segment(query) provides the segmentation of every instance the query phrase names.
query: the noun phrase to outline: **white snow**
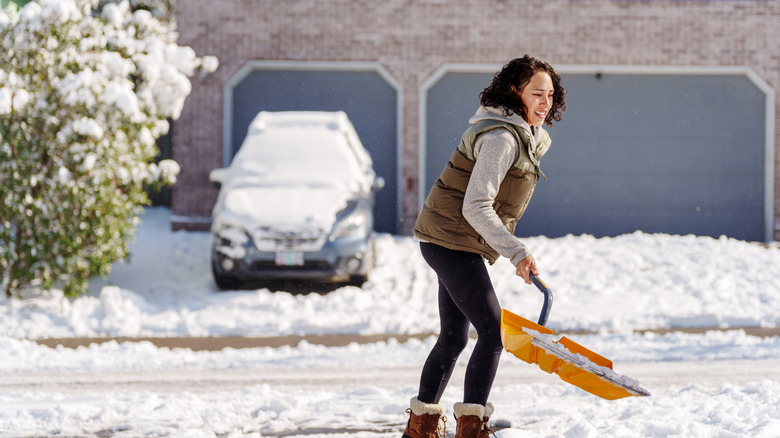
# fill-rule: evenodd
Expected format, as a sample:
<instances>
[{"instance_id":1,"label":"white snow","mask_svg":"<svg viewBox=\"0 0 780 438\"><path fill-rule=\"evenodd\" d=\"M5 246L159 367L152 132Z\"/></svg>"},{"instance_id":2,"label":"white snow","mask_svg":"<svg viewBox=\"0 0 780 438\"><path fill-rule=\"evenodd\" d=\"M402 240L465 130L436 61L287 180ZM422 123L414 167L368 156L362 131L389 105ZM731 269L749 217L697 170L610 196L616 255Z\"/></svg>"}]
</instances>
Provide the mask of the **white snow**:
<instances>
[{"instance_id":1,"label":"white snow","mask_svg":"<svg viewBox=\"0 0 780 438\"><path fill-rule=\"evenodd\" d=\"M288 226L312 228L315 234L327 233L332 227L338 212L346 206L349 195L342 189L324 187L318 188L296 187L258 187L242 187L234 188L225 194L224 203L225 210L220 213L238 216L232 221L242 224L247 224L244 229L251 230L257 228L248 224L260 224L278 229L283 229ZM284 205L285 209L276 209L277 205ZM306 224L298 224L303 220Z\"/></svg>"},{"instance_id":2,"label":"white snow","mask_svg":"<svg viewBox=\"0 0 780 438\"><path fill-rule=\"evenodd\" d=\"M531 344L535 347L543 351L543 355L551 355L582 370L599 377L603 380L617 386L624 388L634 395L648 395L647 390L641 387L638 381L629 377L618 374L611 367L599 365L593 362L591 358L580 353L575 353L560 342L562 336L556 336L552 334L542 333L524 326L523 331L532 337Z\"/></svg>"},{"instance_id":3,"label":"white snow","mask_svg":"<svg viewBox=\"0 0 780 438\"><path fill-rule=\"evenodd\" d=\"M30 96L25 89L21 89L13 90L6 87L0 87L0 114L7 114L14 110L24 106L29 102Z\"/></svg>"},{"instance_id":4,"label":"white snow","mask_svg":"<svg viewBox=\"0 0 780 438\"><path fill-rule=\"evenodd\" d=\"M91 295L66 300L58 290L30 292L22 299L0 298L0 388L0 437L65 436L192 436L197 437L324 436L400 437L409 398L415 395L419 370L436 338L327 347L304 341L295 346L199 351L156 347L148 342L110 342L72 349L43 347L32 340L51 337L106 336L262 336L338 334L411 334L437 331L436 279L419 254L416 242L406 236L378 235L377 268L364 288L342 287L328 293L295 294L264 289L217 292L209 273L209 233L170 232L170 210L150 207L143 216L129 263L116 263L109 278L91 281ZM780 321L780 249L728 239L636 233L612 238L581 236L524 238L536 257L543 279L556 292L548 326L558 333L582 328L593 333L566 336L613 361L615 372L637 379L653 396L609 401L595 397L505 353L491 397L496 409L494 420L509 427L496 432L498 437L780 437L780 337L749 337L743 329L708 331L702 334L638 332L643 329L685 327L776 327ZM514 276L514 268L503 259L490 268L502 306L535 321L543 295ZM451 408L462 393L463 358L442 400L449 411L448 432L455 431ZM247 375L259 383L242 384Z\"/></svg>"}]
</instances>

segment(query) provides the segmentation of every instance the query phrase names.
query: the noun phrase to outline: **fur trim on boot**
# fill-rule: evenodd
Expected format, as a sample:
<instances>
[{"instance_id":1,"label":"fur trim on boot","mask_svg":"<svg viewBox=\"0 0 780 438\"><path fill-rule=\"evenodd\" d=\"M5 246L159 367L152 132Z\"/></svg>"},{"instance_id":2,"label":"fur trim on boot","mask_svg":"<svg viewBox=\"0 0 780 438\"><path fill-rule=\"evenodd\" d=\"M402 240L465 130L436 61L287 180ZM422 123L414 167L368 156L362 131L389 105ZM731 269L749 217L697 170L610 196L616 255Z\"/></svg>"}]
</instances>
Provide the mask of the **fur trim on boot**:
<instances>
[{"instance_id":1,"label":"fur trim on boot","mask_svg":"<svg viewBox=\"0 0 780 438\"><path fill-rule=\"evenodd\" d=\"M490 403L485 406L479 404L455 403L454 408L454 412L457 423L456 438L487 438L491 433L495 436L488 426L489 417L494 413L494 406Z\"/></svg>"},{"instance_id":2,"label":"fur trim on boot","mask_svg":"<svg viewBox=\"0 0 780 438\"><path fill-rule=\"evenodd\" d=\"M494 406L489 401L486 406L484 406L479 404L461 403L454 403L454 413L456 418L467 415L477 416L481 418L493 416L492 415L494 411Z\"/></svg>"},{"instance_id":3,"label":"fur trim on boot","mask_svg":"<svg viewBox=\"0 0 780 438\"><path fill-rule=\"evenodd\" d=\"M420 401L417 397L413 397L410 401L410 408L406 410L410 415L408 422L404 431L403 438L444 438L446 430L446 418L444 415L444 407L440 404L430 404ZM444 428L440 433L439 429L440 419L444 424Z\"/></svg>"},{"instance_id":4,"label":"fur trim on boot","mask_svg":"<svg viewBox=\"0 0 780 438\"><path fill-rule=\"evenodd\" d=\"M430 404L420 401L417 397L413 397L410 401L410 408L415 415L419 415L432 414L440 416L444 414L445 410L443 405L439 404Z\"/></svg>"}]
</instances>

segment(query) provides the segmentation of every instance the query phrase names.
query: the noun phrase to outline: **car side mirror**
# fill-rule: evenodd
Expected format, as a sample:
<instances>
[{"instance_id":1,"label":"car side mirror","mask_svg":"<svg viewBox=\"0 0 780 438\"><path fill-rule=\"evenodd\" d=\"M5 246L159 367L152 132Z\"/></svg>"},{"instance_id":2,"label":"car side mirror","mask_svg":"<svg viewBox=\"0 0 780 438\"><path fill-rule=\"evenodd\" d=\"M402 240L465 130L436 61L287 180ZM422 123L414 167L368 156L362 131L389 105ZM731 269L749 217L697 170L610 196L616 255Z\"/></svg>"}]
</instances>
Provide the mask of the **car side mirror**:
<instances>
[{"instance_id":1,"label":"car side mirror","mask_svg":"<svg viewBox=\"0 0 780 438\"><path fill-rule=\"evenodd\" d=\"M371 187L372 191L376 191L380 190L385 187L385 179L380 176L375 177L375 178Z\"/></svg>"},{"instance_id":2,"label":"car side mirror","mask_svg":"<svg viewBox=\"0 0 780 438\"><path fill-rule=\"evenodd\" d=\"M216 169L212 169L209 174L209 179L211 182L213 187L219 190L224 182L228 176L229 169L225 168L218 168Z\"/></svg>"}]
</instances>

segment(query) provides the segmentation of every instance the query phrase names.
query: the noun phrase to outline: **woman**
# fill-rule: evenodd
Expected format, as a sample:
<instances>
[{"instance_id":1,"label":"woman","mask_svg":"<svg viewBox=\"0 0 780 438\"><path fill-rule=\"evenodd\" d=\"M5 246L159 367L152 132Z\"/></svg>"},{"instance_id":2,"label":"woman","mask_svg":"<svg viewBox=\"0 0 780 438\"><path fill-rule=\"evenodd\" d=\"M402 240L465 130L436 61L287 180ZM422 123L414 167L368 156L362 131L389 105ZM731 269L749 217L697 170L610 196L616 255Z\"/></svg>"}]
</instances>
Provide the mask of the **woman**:
<instances>
[{"instance_id":1,"label":"woman","mask_svg":"<svg viewBox=\"0 0 780 438\"><path fill-rule=\"evenodd\" d=\"M539 161L552 142L541 125L559 121L565 108L564 91L559 76L549 64L527 55L511 61L496 74L491 84L479 94L481 106L469 121L470 125L430 193L412 231L420 243L422 256L439 277L438 301L441 329L438 340L423 366L418 396L411 399L410 416L403 438L439 437L438 426L445 410L439 402L459 355L467 345L470 324L475 327L478 337L465 374L463 403L455 403L454 412L457 421L457 438L486 437L489 431L487 422L494 409L488 399L503 346L500 337L500 307L483 259L493 264L500 255L508 258L515 267L515 273L531 285L531 273L538 275L536 261L528 248L513 235L515 226L525 210L541 173Z\"/></svg>"}]
</instances>

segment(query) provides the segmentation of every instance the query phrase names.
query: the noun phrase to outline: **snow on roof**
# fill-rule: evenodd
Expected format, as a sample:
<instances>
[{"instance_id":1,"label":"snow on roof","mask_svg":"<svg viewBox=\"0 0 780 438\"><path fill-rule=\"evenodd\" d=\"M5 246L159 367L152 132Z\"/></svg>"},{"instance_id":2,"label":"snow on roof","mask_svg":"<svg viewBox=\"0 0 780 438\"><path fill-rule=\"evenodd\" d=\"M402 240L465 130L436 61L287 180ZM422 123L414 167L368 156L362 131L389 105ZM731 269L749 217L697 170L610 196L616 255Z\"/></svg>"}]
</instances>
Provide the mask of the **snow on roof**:
<instances>
[{"instance_id":1,"label":"snow on roof","mask_svg":"<svg viewBox=\"0 0 780 438\"><path fill-rule=\"evenodd\" d=\"M344 112L340 111L336 112L316 111L288 111L274 112L262 111L255 117L250 125L249 134L254 130L263 130L271 128L281 128L315 126L326 126L330 129L338 130L349 122Z\"/></svg>"},{"instance_id":2,"label":"snow on roof","mask_svg":"<svg viewBox=\"0 0 780 438\"><path fill-rule=\"evenodd\" d=\"M303 130L295 128L279 128L255 133L247 137L230 168L240 173L251 173L258 183L260 178L263 183L273 185L329 185L359 182L365 178L355 155L350 152L342 134L327 129L313 128Z\"/></svg>"},{"instance_id":3,"label":"snow on roof","mask_svg":"<svg viewBox=\"0 0 780 438\"><path fill-rule=\"evenodd\" d=\"M319 128L341 133L347 141L347 145L357 157L362 167L370 168L372 163L369 155L363 146L353 126L345 112L341 111L289 111L273 112L261 111L253 120L248 129L247 138L258 132L272 130L311 130Z\"/></svg>"}]
</instances>

